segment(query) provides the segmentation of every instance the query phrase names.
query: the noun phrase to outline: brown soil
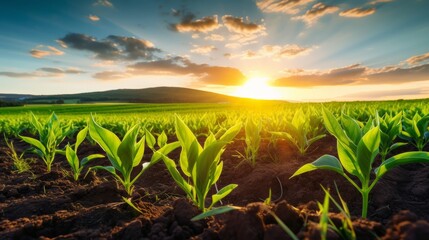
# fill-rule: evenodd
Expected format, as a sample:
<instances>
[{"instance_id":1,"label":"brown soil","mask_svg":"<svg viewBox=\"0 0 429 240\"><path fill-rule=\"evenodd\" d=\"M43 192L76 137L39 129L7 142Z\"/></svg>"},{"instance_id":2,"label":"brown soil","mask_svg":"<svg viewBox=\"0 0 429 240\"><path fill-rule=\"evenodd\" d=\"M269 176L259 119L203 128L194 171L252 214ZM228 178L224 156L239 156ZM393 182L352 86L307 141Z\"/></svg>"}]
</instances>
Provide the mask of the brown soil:
<instances>
[{"instance_id":1,"label":"brown soil","mask_svg":"<svg viewBox=\"0 0 429 240\"><path fill-rule=\"evenodd\" d=\"M361 198L357 191L337 174L325 171L315 171L290 179L292 173L305 163L311 162L324 154L336 154L335 139L327 137L310 147L308 155L302 156L286 141L279 141L275 148L266 141L262 143L256 166L252 166L238 157L237 151L244 152L244 143L241 139L228 146L222 157L224 164L223 172L218 184L218 188L234 182L239 185L222 203L244 207L242 209L195 222L189 220L200 212L187 201L184 194L175 184L162 162L152 167L137 182L133 201L143 213L137 213L121 200L126 194L106 172L89 173L86 178L76 182L66 173L70 170L64 156L58 156L51 173L44 173L45 167L39 159L33 166L32 173L15 173L10 159L4 154L6 150L4 142L0 142L0 239L217 239L289 239L269 212L275 212L301 239L320 239L316 201L323 201L324 193L321 186L335 189L335 181L353 216L360 216ZM419 164L411 164L394 169L383 177L371 193L368 219L353 218L353 225L359 239L426 239L429 235L429 165ZM79 151L80 156L102 152L98 147L84 143ZM332 208L330 216L335 224L340 224L342 215L334 213L338 209ZM267 206L261 203L267 196L271 187L273 204ZM328 231L329 239L341 239L334 231ZM27 145L15 141L19 152L23 151ZM108 161L104 159L91 163L99 165L108 165ZM177 150L169 156L173 159L178 159L179 151ZM146 150L145 160L150 158L150 150Z\"/></svg>"}]
</instances>

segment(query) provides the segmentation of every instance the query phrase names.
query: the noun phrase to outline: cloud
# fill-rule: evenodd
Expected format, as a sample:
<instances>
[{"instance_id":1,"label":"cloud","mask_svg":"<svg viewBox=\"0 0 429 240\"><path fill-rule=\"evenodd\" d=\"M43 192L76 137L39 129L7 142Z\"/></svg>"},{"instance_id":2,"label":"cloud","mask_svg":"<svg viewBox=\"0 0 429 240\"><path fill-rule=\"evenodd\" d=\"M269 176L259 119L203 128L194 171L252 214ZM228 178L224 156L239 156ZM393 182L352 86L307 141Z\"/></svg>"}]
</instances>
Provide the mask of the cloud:
<instances>
[{"instance_id":1,"label":"cloud","mask_svg":"<svg viewBox=\"0 0 429 240\"><path fill-rule=\"evenodd\" d=\"M160 52L160 49L154 47L154 44L149 41L132 37L127 37L111 35L104 40L100 41L93 37L87 35L76 33L71 33L58 40L61 45L75 49L88 51L94 53L96 58L104 60L132 60L143 59L150 60L154 58L154 53Z\"/></svg>"},{"instance_id":2,"label":"cloud","mask_svg":"<svg viewBox=\"0 0 429 240\"><path fill-rule=\"evenodd\" d=\"M395 0L374 0L370 2L369 3L369 4L373 4L374 6L374 4L383 3L393 2Z\"/></svg>"},{"instance_id":3,"label":"cloud","mask_svg":"<svg viewBox=\"0 0 429 240\"><path fill-rule=\"evenodd\" d=\"M209 35L204 38L205 40L218 41L224 41L225 39L222 35L216 34L211 34Z\"/></svg>"},{"instance_id":4,"label":"cloud","mask_svg":"<svg viewBox=\"0 0 429 240\"><path fill-rule=\"evenodd\" d=\"M277 86L300 87L327 86L346 85L394 84L397 84L429 80L429 64L408 68L403 68L392 66L376 69L371 68L358 64L344 67L320 72L321 71L303 71L296 73L291 73L284 77L278 79L274 81L273 85Z\"/></svg>"},{"instance_id":5,"label":"cloud","mask_svg":"<svg viewBox=\"0 0 429 240\"><path fill-rule=\"evenodd\" d=\"M250 50L245 51L240 54L234 55L230 55L231 58L238 57L242 59L255 59L259 58L268 57L275 59L292 58L305 55L312 51L314 47L304 47L294 44L287 44L282 46L280 45L263 45L260 49L256 51Z\"/></svg>"},{"instance_id":6,"label":"cloud","mask_svg":"<svg viewBox=\"0 0 429 240\"><path fill-rule=\"evenodd\" d=\"M32 57L39 58L43 58L49 56L59 56L64 54L64 52L59 50L56 48L52 46L44 46L43 45L36 47L36 48L29 51Z\"/></svg>"},{"instance_id":7,"label":"cloud","mask_svg":"<svg viewBox=\"0 0 429 240\"><path fill-rule=\"evenodd\" d=\"M101 19L97 16L95 15L91 15L91 13L88 17L88 19L90 19L92 21L98 21Z\"/></svg>"},{"instance_id":8,"label":"cloud","mask_svg":"<svg viewBox=\"0 0 429 240\"><path fill-rule=\"evenodd\" d=\"M230 67L216 66L212 66L205 64L196 64L183 57L171 57L169 58L146 62L139 62L128 66L127 70L124 72L107 71L98 73L92 77L99 79L118 79L123 77L138 76L163 75L176 76L189 76L196 79L199 83L208 84L219 85L234 86L244 84L246 77L241 72L240 70Z\"/></svg>"},{"instance_id":9,"label":"cloud","mask_svg":"<svg viewBox=\"0 0 429 240\"><path fill-rule=\"evenodd\" d=\"M406 62L410 65L414 65L422 63L428 60L429 60L429 52L421 55L413 56L407 59Z\"/></svg>"},{"instance_id":10,"label":"cloud","mask_svg":"<svg viewBox=\"0 0 429 240\"><path fill-rule=\"evenodd\" d=\"M230 32L245 34L252 34L260 32L265 30L265 26L250 22L247 18L245 22L242 17L234 17L230 15L225 15L221 18L223 22Z\"/></svg>"},{"instance_id":11,"label":"cloud","mask_svg":"<svg viewBox=\"0 0 429 240\"><path fill-rule=\"evenodd\" d=\"M66 74L75 74L86 73L76 68L70 68L66 69L56 68L46 67L44 68L40 68L32 72L12 72L8 71L0 72L0 76L4 76L12 78L31 78L50 77L60 77L65 75Z\"/></svg>"},{"instance_id":12,"label":"cloud","mask_svg":"<svg viewBox=\"0 0 429 240\"><path fill-rule=\"evenodd\" d=\"M342 11L339 15L344 17L357 18L365 17L373 14L376 12L376 8L374 7L370 8L353 8Z\"/></svg>"},{"instance_id":13,"label":"cloud","mask_svg":"<svg viewBox=\"0 0 429 240\"><path fill-rule=\"evenodd\" d=\"M193 45L193 49L189 50L193 53L195 53L203 55L210 55L208 54L217 49L216 48L216 47L212 45L207 45L203 46L197 45Z\"/></svg>"},{"instance_id":14,"label":"cloud","mask_svg":"<svg viewBox=\"0 0 429 240\"><path fill-rule=\"evenodd\" d=\"M93 75L94 78L102 80L115 80L122 79L130 77L132 77L132 75L125 72L117 71L102 71L104 72L100 72Z\"/></svg>"},{"instance_id":15,"label":"cloud","mask_svg":"<svg viewBox=\"0 0 429 240\"><path fill-rule=\"evenodd\" d=\"M97 0L94 4L95 6L99 5L100 6L109 7L113 7L113 4L108 0Z\"/></svg>"},{"instance_id":16,"label":"cloud","mask_svg":"<svg viewBox=\"0 0 429 240\"><path fill-rule=\"evenodd\" d=\"M427 97L429 93L429 89L427 88L422 88L421 87L417 88L402 89L394 90L389 90L371 91L359 92L345 95L338 97L335 99L350 100L373 99L373 100L394 99L409 97L413 98L414 99L419 96L423 97Z\"/></svg>"},{"instance_id":17,"label":"cloud","mask_svg":"<svg viewBox=\"0 0 429 240\"><path fill-rule=\"evenodd\" d=\"M310 26L317 22L319 18L329 14L332 14L339 10L339 7L335 6L326 5L320 2L316 4L309 10L307 10L305 14L300 16L294 17L291 19L296 20L301 20L305 22L308 26Z\"/></svg>"},{"instance_id":18,"label":"cloud","mask_svg":"<svg viewBox=\"0 0 429 240\"><path fill-rule=\"evenodd\" d=\"M39 68L38 71L48 72L49 73L66 74L78 74L85 73L85 72L80 70L76 68L70 68L66 69L56 68L47 67L43 68Z\"/></svg>"},{"instance_id":19,"label":"cloud","mask_svg":"<svg viewBox=\"0 0 429 240\"><path fill-rule=\"evenodd\" d=\"M174 24L170 24L170 29L174 31L181 32L202 32L204 33L212 31L220 27L220 25L218 22L218 17L217 15L209 16L204 17L200 19L195 19L195 15L191 14L193 13L188 13L183 16L180 23Z\"/></svg>"},{"instance_id":20,"label":"cloud","mask_svg":"<svg viewBox=\"0 0 429 240\"><path fill-rule=\"evenodd\" d=\"M297 14L303 7L309 3L315 1L313 0L261 0L256 3L259 9L260 9L264 12L279 12L289 14Z\"/></svg>"}]
</instances>

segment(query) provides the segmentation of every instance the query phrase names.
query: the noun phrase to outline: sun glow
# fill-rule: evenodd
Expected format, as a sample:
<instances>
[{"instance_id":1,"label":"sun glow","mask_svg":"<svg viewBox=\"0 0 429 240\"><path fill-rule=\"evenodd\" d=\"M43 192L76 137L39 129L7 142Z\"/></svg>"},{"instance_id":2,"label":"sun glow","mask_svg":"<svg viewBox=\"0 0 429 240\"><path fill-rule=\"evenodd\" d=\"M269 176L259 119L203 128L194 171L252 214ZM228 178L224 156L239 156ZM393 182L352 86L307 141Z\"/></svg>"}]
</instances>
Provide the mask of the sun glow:
<instances>
[{"instance_id":1,"label":"sun glow","mask_svg":"<svg viewBox=\"0 0 429 240\"><path fill-rule=\"evenodd\" d=\"M280 99L281 95L278 89L269 85L269 78L265 77L251 77L253 78L249 78L245 84L237 88L237 89L234 94L235 96L247 98L262 99Z\"/></svg>"}]
</instances>

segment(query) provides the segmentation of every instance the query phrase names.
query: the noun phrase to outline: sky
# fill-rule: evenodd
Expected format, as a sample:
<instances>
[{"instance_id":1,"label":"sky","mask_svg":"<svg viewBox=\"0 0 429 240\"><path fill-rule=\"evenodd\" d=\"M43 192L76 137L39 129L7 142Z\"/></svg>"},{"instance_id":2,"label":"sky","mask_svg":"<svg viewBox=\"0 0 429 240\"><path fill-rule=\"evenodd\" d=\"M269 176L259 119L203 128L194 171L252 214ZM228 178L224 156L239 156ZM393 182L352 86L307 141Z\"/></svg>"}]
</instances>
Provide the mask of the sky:
<instances>
[{"instance_id":1,"label":"sky","mask_svg":"<svg viewBox=\"0 0 429 240\"><path fill-rule=\"evenodd\" d=\"M422 98L429 97L429 1L422 0L227 0L59 0L30 1L15 0L1 2L0 15L0 93L51 94L75 93L127 88L132 89L162 86L186 87L237 96L298 101L367 100Z\"/></svg>"}]
</instances>

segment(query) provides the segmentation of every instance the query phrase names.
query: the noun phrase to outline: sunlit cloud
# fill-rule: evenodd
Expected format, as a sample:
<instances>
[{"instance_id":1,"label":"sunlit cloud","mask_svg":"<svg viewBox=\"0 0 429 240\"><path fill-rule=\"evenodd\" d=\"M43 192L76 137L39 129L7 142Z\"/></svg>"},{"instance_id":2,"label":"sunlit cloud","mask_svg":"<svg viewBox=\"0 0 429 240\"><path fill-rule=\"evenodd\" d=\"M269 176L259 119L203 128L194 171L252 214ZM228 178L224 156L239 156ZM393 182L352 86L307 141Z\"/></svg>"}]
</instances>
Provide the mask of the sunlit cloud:
<instances>
[{"instance_id":1,"label":"sunlit cloud","mask_svg":"<svg viewBox=\"0 0 429 240\"><path fill-rule=\"evenodd\" d=\"M64 54L64 52L52 46L48 46L40 45L41 46L37 46L36 48L29 51L32 57L37 58L43 58L49 56L60 56Z\"/></svg>"},{"instance_id":2,"label":"sunlit cloud","mask_svg":"<svg viewBox=\"0 0 429 240\"><path fill-rule=\"evenodd\" d=\"M89 15L88 18L89 19L92 21L99 21L100 19L98 16L94 15Z\"/></svg>"},{"instance_id":3,"label":"sunlit cloud","mask_svg":"<svg viewBox=\"0 0 429 240\"><path fill-rule=\"evenodd\" d=\"M278 60L284 58L293 58L299 56L307 55L311 51L315 48L313 47L304 47L294 44L287 44L282 46L280 45L263 45L260 49L255 51L253 50L246 50L239 54L234 55L232 54L227 57L233 58L237 57L243 59L254 59L267 57Z\"/></svg>"},{"instance_id":4,"label":"sunlit cloud","mask_svg":"<svg viewBox=\"0 0 429 240\"><path fill-rule=\"evenodd\" d=\"M0 76L4 76L12 78L31 78L60 77L65 75L66 74L78 74L85 73L85 72L77 68L72 68L64 69L58 68L46 67L44 68L40 68L34 71L30 72L18 72L4 71L0 72Z\"/></svg>"},{"instance_id":5,"label":"sunlit cloud","mask_svg":"<svg viewBox=\"0 0 429 240\"><path fill-rule=\"evenodd\" d=\"M108 0L97 0L94 4L95 6L99 5L97 6L112 7L113 7L113 4Z\"/></svg>"},{"instance_id":6,"label":"sunlit cloud","mask_svg":"<svg viewBox=\"0 0 429 240\"><path fill-rule=\"evenodd\" d=\"M236 49L241 47L241 44L239 43L229 43L225 44L225 47L231 49Z\"/></svg>"},{"instance_id":7,"label":"sunlit cloud","mask_svg":"<svg viewBox=\"0 0 429 240\"><path fill-rule=\"evenodd\" d=\"M218 17L217 15L209 16L204 17L200 19L195 19L195 15L188 13L182 17L181 22L176 24L170 24L170 29L171 29L178 32L202 32L204 33L212 31L220 27L220 25L218 22Z\"/></svg>"},{"instance_id":8,"label":"sunlit cloud","mask_svg":"<svg viewBox=\"0 0 429 240\"><path fill-rule=\"evenodd\" d=\"M133 76L132 75L126 72L116 71L102 71L104 72L99 72L93 75L94 78L102 80L116 80L128 78Z\"/></svg>"},{"instance_id":9,"label":"sunlit cloud","mask_svg":"<svg viewBox=\"0 0 429 240\"><path fill-rule=\"evenodd\" d=\"M204 38L205 40L216 41L223 41L225 40L224 36L217 34L211 34L209 35Z\"/></svg>"},{"instance_id":10,"label":"sunlit cloud","mask_svg":"<svg viewBox=\"0 0 429 240\"><path fill-rule=\"evenodd\" d=\"M88 51L94 53L96 58L104 60L130 60L145 59L149 60L153 59L156 52L160 52L160 49L156 48L153 43L147 40L134 38L135 37L127 37L111 35L105 39L100 41L91 36L77 33L71 33L58 40L63 45L75 49Z\"/></svg>"},{"instance_id":11,"label":"sunlit cloud","mask_svg":"<svg viewBox=\"0 0 429 240\"><path fill-rule=\"evenodd\" d=\"M425 62L429 60L429 52L421 55L413 56L407 59L406 62L411 65L414 65L419 64Z\"/></svg>"},{"instance_id":12,"label":"sunlit cloud","mask_svg":"<svg viewBox=\"0 0 429 240\"><path fill-rule=\"evenodd\" d=\"M198 83L208 85L215 85L234 86L243 84L246 78L240 70L230 67L216 66L212 66L205 64L197 64L192 62L188 59L183 57L173 57L154 61L144 62L139 62L128 66L126 71L122 72L114 71L108 71L97 73L92 77L103 80L109 80L133 77L134 76L150 76L157 75L180 76L188 76L196 80Z\"/></svg>"},{"instance_id":13,"label":"sunlit cloud","mask_svg":"<svg viewBox=\"0 0 429 240\"><path fill-rule=\"evenodd\" d=\"M216 47L212 45L207 45L203 46L197 45L193 45L193 49L190 50L190 52L203 55L209 55L212 51L216 50Z\"/></svg>"},{"instance_id":14,"label":"sunlit cloud","mask_svg":"<svg viewBox=\"0 0 429 240\"><path fill-rule=\"evenodd\" d=\"M292 19L296 20L300 20L304 21L307 25L307 26L311 26L317 22L320 18L326 15L336 13L339 9L339 7L335 6L326 5L322 3L318 2L320 3L314 4L312 8L306 11L304 15L293 17Z\"/></svg>"},{"instance_id":15,"label":"sunlit cloud","mask_svg":"<svg viewBox=\"0 0 429 240\"><path fill-rule=\"evenodd\" d=\"M365 17L373 14L376 12L376 8L372 7L373 8L353 8L342 11L339 15L344 17L357 18Z\"/></svg>"},{"instance_id":16,"label":"sunlit cloud","mask_svg":"<svg viewBox=\"0 0 429 240\"><path fill-rule=\"evenodd\" d=\"M429 64L407 68L403 68L396 66L391 66L380 68L371 68L358 64L348 66L324 71L309 71L291 72L286 76L275 80L273 84L277 86L300 87L328 86L351 85L389 84L397 84L424 81L429 80Z\"/></svg>"},{"instance_id":17,"label":"sunlit cloud","mask_svg":"<svg viewBox=\"0 0 429 240\"><path fill-rule=\"evenodd\" d=\"M369 3L370 4L374 4L385 3L392 2L395 0L374 0Z\"/></svg>"},{"instance_id":18,"label":"sunlit cloud","mask_svg":"<svg viewBox=\"0 0 429 240\"><path fill-rule=\"evenodd\" d=\"M230 15L226 15L222 17L222 20L224 24L230 32L238 33L243 34L253 34L265 31L265 27L261 24L251 23L247 17L245 21L242 17L235 17Z\"/></svg>"},{"instance_id":19,"label":"sunlit cloud","mask_svg":"<svg viewBox=\"0 0 429 240\"><path fill-rule=\"evenodd\" d=\"M261 0L256 3L259 9L260 9L264 12L280 12L288 14L297 14L304 7L309 3L315 1L313 0Z\"/></svg>"}]
</instances>

